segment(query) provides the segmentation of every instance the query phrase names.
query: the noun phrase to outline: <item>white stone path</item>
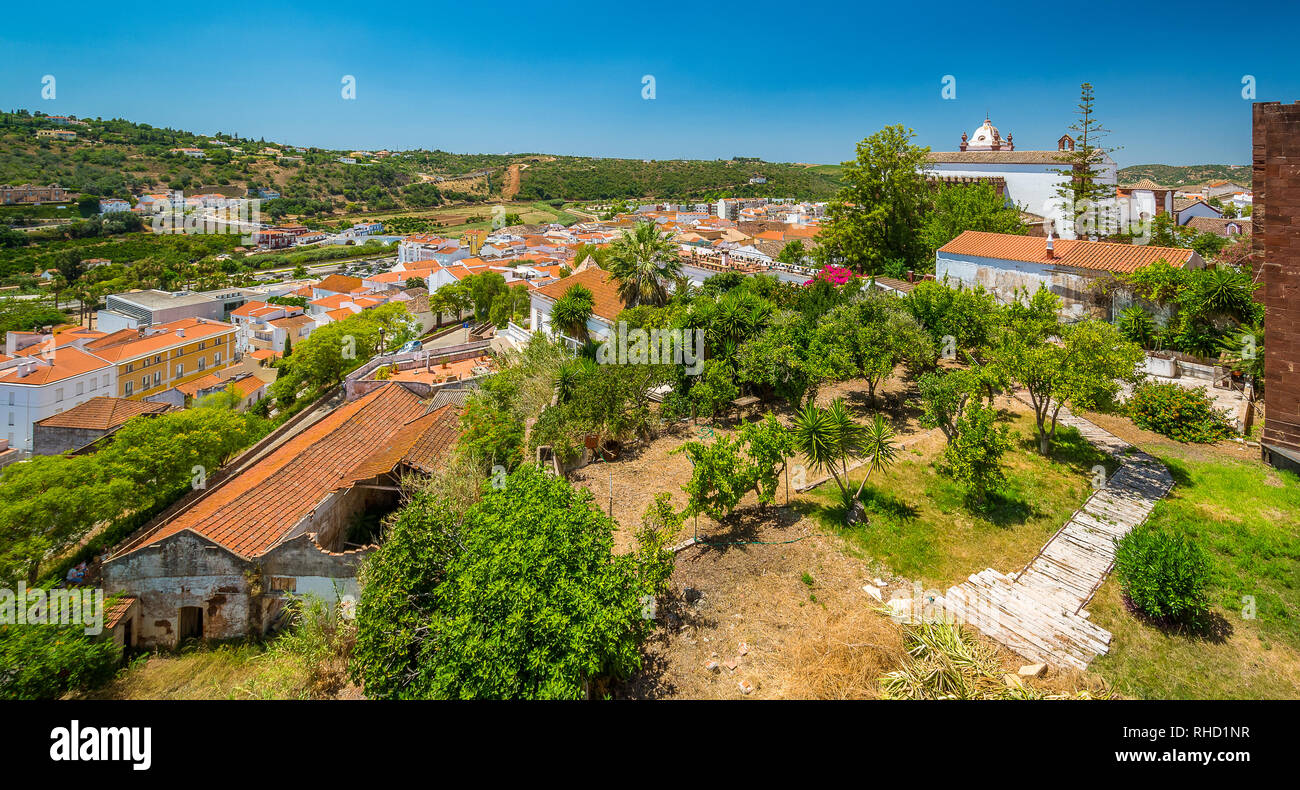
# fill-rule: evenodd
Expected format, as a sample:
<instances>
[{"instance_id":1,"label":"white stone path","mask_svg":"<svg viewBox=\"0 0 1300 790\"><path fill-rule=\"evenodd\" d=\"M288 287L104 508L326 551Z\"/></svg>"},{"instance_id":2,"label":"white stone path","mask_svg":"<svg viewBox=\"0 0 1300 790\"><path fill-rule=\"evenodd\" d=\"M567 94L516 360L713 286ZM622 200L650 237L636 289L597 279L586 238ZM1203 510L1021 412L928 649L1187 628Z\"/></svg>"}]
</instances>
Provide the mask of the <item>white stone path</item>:
<instances>
[{"instance_id":1,"label":"white stone path","mask_svg":"<svg viewBox=\"0 0 1300 790\"><path fill-rule=\"evenodd\" d=\"M990 568L969 577L968 581L949 589L941 604L951 615L1030 660L1059 667L1068 666L1085 669L1093 658L1108 651L1112 634L1091 622L1085 608L1112 568L1115 554L1115 541L1146 520L1157 501L1166 495L1173 483L1170 473L1159 461L1091 423L1063 410L1058 424L1075 427L1092 444L1122 460L1122 465L1109 479L1106 486L1094 492L1019 574L1003 574Z\"/></svg>"}]
</instances>

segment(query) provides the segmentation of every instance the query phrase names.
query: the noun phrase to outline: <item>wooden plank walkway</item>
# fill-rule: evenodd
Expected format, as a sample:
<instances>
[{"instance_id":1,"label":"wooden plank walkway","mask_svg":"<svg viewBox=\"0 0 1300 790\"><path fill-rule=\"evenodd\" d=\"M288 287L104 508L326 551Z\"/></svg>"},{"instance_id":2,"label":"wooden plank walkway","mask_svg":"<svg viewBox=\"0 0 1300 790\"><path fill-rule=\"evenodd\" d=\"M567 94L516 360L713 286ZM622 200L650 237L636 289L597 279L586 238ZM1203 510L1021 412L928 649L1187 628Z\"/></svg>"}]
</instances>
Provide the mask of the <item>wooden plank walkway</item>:
<instances>
[{"instance_id":1,"label":"wooden plank walkway","mask_svg":"<svg viewBox=\"0 0 1300 790\"><path fill-rule=\"evenodd\" d=\"M1033 662L1085 669L1093 658L1108 651L1112 634L1089 621L1085 607L1112 569L1115 553L1115 541L1146 520L1157 501L1165 496L1173 484L1172 476L1160 462L1099 427L1062 409L1058 424L1076 428L1092 444L1123 461L1121 466L1108 480L1106 486L1094 492L1019 574L1003 574L988 568L947 591L942 604L950 617L972 626Z\"/></svg>"}]
</instances>

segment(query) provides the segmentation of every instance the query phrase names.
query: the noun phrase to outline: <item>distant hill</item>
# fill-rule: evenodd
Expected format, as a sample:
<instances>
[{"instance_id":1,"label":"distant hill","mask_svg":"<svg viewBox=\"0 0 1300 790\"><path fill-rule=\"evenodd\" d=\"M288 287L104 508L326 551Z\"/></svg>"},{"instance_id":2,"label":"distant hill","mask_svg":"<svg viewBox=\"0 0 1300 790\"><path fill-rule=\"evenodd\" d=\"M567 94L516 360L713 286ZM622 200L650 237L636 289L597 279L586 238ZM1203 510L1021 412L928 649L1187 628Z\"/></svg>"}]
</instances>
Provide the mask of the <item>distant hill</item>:
<instances>
[{"instance_id":1,"label":"distant hill","mask_svg":"<svg viewBox=\"0 0 1300 790\"><path fill-rule=\"evenodd\" d=\"M1163 186L1176 187L1199 185L1218 180L1231 181L1245 187L1251 187L1252 167L1247 165L1222 165L1212 164L1185 166L1174 166L1158 164L1144 164L1123 168L1118 171L1118 180L1121 185L1135 182L1146 177Z\"/></svg>"},{"instance_id":2,"label":"distant hill","mask_svg":"<svg viewBox=\"0 0 1300 790\"><path fill-rule=\"evenodd\" d=\"M722 196L829 199L840 187L835 173L790 163L770 163L749 157L724 160L651 160L517 154L455 154L437 150L396 151L385 157L352 156L349 149L298 148L266 140L253 140L228 134L206 135L117 119L83 118L78 124L63 125L43 114L20 110L0 113L0 184L56 184L85 195L124 197L148 191L183 189L188 194L209 190L235 196L250 187L275 188L284 197L263 207L273 215L326 215L339 211L394 211L430 208L450 201L476 203L503 200L711 199ZM38 132L62 128L77 133L74 141L42 139ZM201 149L201 158L174 151L181 148ZM357 164L339 162L340 158L356 158Z\"/></svg>"}]
</instances>

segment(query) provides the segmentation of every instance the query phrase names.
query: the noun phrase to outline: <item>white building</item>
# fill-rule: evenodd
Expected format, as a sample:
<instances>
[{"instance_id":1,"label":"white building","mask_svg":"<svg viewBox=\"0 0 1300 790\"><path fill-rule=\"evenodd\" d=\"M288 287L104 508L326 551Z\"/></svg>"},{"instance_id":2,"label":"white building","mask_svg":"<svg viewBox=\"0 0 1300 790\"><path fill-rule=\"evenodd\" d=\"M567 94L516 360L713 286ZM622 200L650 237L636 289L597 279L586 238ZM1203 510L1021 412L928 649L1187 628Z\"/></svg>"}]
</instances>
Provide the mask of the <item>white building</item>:
<instances>
[{"instance_id":1,"label":"white building","mask_svg":"<svg viewBox=\"0 0 1300 790\"><path fill-rule=\"evenodd\" d=\"M557 301L563 297L574 285L580 284L592 293L594 303L592 313L586 323L586 333L592 340L602 340L609 337L619 314L624 308L624 303L617 293L617 284L608 272L597 267L591 266L559 280L539 287L531 292L530 317L530 327L535 332L540 331L551 337L565 333L552 325L551 311Z\"/></svg>"},{"instance_id":2,"label":"white building","mask_svg":"<svg viewBox=\"0 0 1300 790\"><path fill-rule=\"evenodd\" d=\"M113 396L117 394L116 366L73 345L63 345L0 361L0 413L4 419L3 430L10 446L28 453L32 452L34 423L78 405L95 396Z\"/></svg>"},{"instance_id":3,"label":"white building","mask_svg":"<svg viewBox=\"0 0 1300 790\"><path fill-rule=\"evenodd\" d=\"M1028 212L1044 217L1052 222L1058 235L1067 238L1074 238L1073 220L1057 195L1057 190L1068 178L1059 171L1066 167L1061 160L1062 155L1074 151L1075 141L1067 134L1058 139L1057 150L1016 150L1011 134L1003 139L998 129L986 118L985 122L970 135L963 133L959 152L929 152L925 171L928 176L939 179L951 178L1002 179L1005 183L1005 196L1008 203ZM1107 153L1098 152L1099 183L1109 186L1113 195L1117 182L1117 164Z\"/></svg>"},{"instance_id":4,"label":"white building","mask_svg":"<svg viewBox=\"0 0 1300 790\"><path fill-rule=\"evenodd\" d=\"M999 303L1008 304L1024 294L1031 295L1043 286L1063 299L1062 318L1077 319L1090 317L1098 306L1093 287L1097 280L1114 274L1129 273L1161 259L1184 268L1202 268L1205 262L1197 253L1189 249L1058 239L974 231L966 231L936 251L936 279L954 286L979 287L994 294Z\"/></svg>"}]
</instances>

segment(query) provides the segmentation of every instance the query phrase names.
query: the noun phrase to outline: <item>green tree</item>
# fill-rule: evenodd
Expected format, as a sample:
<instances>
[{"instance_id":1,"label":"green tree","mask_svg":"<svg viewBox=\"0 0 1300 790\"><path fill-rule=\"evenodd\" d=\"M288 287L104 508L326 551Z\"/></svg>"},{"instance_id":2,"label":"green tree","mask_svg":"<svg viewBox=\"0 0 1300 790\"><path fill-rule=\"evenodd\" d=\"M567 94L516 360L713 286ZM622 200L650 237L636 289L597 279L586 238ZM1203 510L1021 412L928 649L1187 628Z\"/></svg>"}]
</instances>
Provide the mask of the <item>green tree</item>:
<instances>
[{"instance_id":1,"label":"green tree","mask_svg":"<svg viewBox=\"0 0 1300 790\"><path fill-rule=\"evenodd\" d=\"M919 421L926 428L939 428L945 436L947 443L951 444L958 430L958 424L969 400L978 396L978 374L974 371L963 369L953 369L945 371L934 371L923 374L917 381L923 411Z\"/></svg>"},{"instance_id":2,"label":"green tree","mask_svg":"<svg viewBox=\"0 0 1300 790\"><path fill-rule=\"evenodd\" d=\"M1114 187L1106 183L1100 168L1104 155L1117 149L1101 147L1100 143L1109 132L1095 115L1095 97L1093 84L1086 82L1081 85L1076 121L1069 127L1075 142L1074 149L1063 153L1056 158L1065 165L1055 172L1067 177L1057 188L1056 195L1065 205L1075 233L1080 237L1091 235L1107 236L1114 231L1109 217L1103 216L1104 205L1115 198Z\"/></svg>"},{"instance_id":3,"label":"green tree","mask_svg":"<svg viewBox=\"0 0 1300 790\"><path fill-rule=\"evenodd\" d=\"M0 699L57 699L69 691L96 687L109 680L117 669L119 650L111 639L96 638L85 634L82 626L33 625L0 625Z\"/></svg>"},{"instance_id":4,"label":"green tree","mask_svg":"<svg viewBox=\"0 0 1300 790\"><path fill-rule=\"evenodd\" d=\"M486 471L491 471L494 466L500 464L510 471L521 462L524 433L523 425L512 418L510 414L482 396L471 396L467 401L460 417L461 434L457 442L457 450L478 463Z\"/></svg>"},{"instance_id":5,"label":"green tree","mask_svg":"<svg viewBox=\"0 0 1300 790\"><path fill-rule=\"evenodd\" d=\"M744 423L739 430L739 437L745 446L745 452L752 470L753 484L761 507L774 503L780 480L780 473L787 469L788 459L796 450L792 433L779 422L773 413L767 412L761 421Z\"/></svg>"},{"instance_id":6,"label":"green tree","mask_svg":"<svg viewBox=\"0 0 1300 790\"><path fill-rule=\"evenodd\" d=\"M804 263L808 253L802 242L796 239L788 242L784 245L776 257L776 261L782 263L795 265Z\"/></svg>"},{"instance_id":7,"label":"green tree","mask_svg":"<svg viewBox=\"0 0 1300 790\"><path fill-rule=\"evenodd\" d=\"M369 698L510 699L580 699L600 695L611 680L625 677L641 665L640 646L652 627L653 599L664 591L673 564L666 530L643 530L636 552L616 555L613 551L613 522L593 506L591 493L525 464L460 515L443 502L419 494L393 521L388 541L366 562L353 670Z\"/></svg>"},{"instance_id":8,"label":"green tree","mask_svg":"<svg viewBox=\"0 0 1300 790\"><path fill-rule=\"evenodd\" d=\"M1035 415L1035 428L1041 454L1048 455L1055 436L1059 411L1065 403L1075 410L1099 409L1112 405L1123 381L1135 381L1138 367L1144 356L1141 347L1127 340L1113 324L1093 320L1047 329L1040 320L1029 318L1012 324L1003 334L993 354L997 362L1016 383L1028 390Z\"/></svg>"},{"instance_id":9,"label":"green tree","mask_svg":"<svg viewBox=\"0 0 1300 790\"><path fill-rule=\"evenodd\" d=\"M1009 427L996 424L997 411L975 399L955 418L953 434L943 453L944 469L951 477L966 486L969 497L979 504L985 503L988 492L1005 483L1005 473L1001 465L1001 457L1012 447Z\"/></svg>"},{"instance_id":10,"label":"green tree","mask_svg":"<svg viewBox=\"0 0 1300 790\"><path fill-rule=\"evenodd\" d=\"M920 236L929 253L927 261L932 262L934 254L938 249L967 230L1009 234L1025 234L1026 228L1020 217L1019 209L1012 205L990 184L982 182L970 185L948 185L939 189L920 229Z\"/></svg>"},{"instance_id":11,"label":"green tree","mask_svg":"<svg viewBox=\"0 0 1300 790\"><path fill-rule=\"evenodd\" d=\"M633 232L626 231L610 246L608 256L608 270L618 282L618 294L628 308L643 305L661 306L668 301L667 285L680 274L682 265L675 245L667 234L661 233L653 223L639 223Z\"/></svg>"},{"instance_id":12,"label":"green tree","mask_svg":"<svg viewBox=\"0 0 1300 790\"><path fill-rule=\"evenodd\" d=\"M551 322L556 328L578 340L584 340L588 337L587 322L593 313L594 305L594 296L588 288L576 282L556 301L551 310Z\"/></svg>"},{"instance_id":13,"label":"green tree","mask_svg":"<svg viewBox=\"0 0 1300 790\"><path fill-rule=\"evenodd\" d=\"M837 398L825 409L810 401L794 416L793 432L795 445L814 469L828 471L837 484L849 523L856 523L862 520L864 514L856 495L850 491L848 460L867 452L867 431L852 419L842 399ZM875 439L880 440L886 437L887 426ZM887 452L883 447L877 446L875 450Z\"/></svg>"},{"instance_id":14,"label":"green tree","mask_svg":"<svg viewBox=\"0 0 1300 790\"><path fill-rule=\"evenodd\" d=\"M100 521L118 515L131 491L125 481L104 476L94 456L59 456L34 456L26 462L9 465L0 476L0 568L5 582L23 577L29 585L37 584L42 561L75 545Z\"/></svg>"},{"instance_id":15,"label":"green tree","mask_svg":"<svg viewBox=\"0 0 1300 790\"><path fill-rule=\"evenodd\" d=\"M925 244L916 232L922 227L931 196L924 175L929 148L912 145L914 133L900 125L886 127L857 144L857 160L843 163L841 181L845 184L829 208L829 221L819 237L819 257L822 262L844 265L860 273L880 273L890 262L901 261L913 268L927 262Z\"/></svg>"},{"instance_id":16,"label":"green tree","mask_svg":"<svg viewBox=\"0 0 1300 790\"><path fill-rule=\"evenodd\" d=\"M687 455L692 465L692 477L681 489L688 495L688 503L682 514L688 517L703 512L719 520L730 514L749 491L754 489L756 483L752 468L743 461L741 440L728 436L718 436L712 443L688 441L672 452Z\"/></svg>"}]
</instances>

